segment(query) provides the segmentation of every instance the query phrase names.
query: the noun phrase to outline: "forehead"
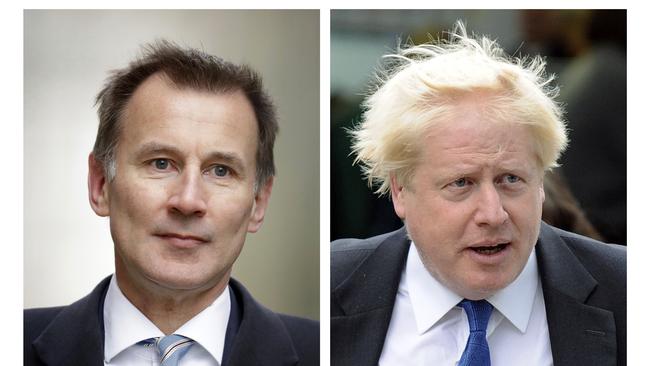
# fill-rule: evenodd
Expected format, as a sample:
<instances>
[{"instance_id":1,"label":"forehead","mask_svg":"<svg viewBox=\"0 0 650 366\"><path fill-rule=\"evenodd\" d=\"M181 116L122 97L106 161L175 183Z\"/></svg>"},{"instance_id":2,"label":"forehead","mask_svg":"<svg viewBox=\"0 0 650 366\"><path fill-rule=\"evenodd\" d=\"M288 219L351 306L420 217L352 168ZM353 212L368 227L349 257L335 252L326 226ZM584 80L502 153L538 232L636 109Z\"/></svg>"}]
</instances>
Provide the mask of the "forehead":
<instances>
[{"instance_id":1,"label":"forehead","mask_svg":"<svg viewBox=\"0 0 650 366\"><path fill-rule=\"evenodd\" d=\"M536 161L534 137L529 127L519 123L489 119L480 113L480 109L464 108L454 113L452 117L431 127L423 137L422 144L423 157L430 163L433 156L440 163L450 163L459 164L475 162L485 164L507 163L532 165Z\"/></svg>"},{"instance_id":2,"label":"forehead","mask_svg":"<svg viewBox=\"0 0 650 366\"><path fill-rule=\"evenodd\" d=\"M175 87L161 75L153 75L141 84L127 104L123 114L119 143L121 149L135 147L153 142L171 144L180 150L199 152L216 149L239 153L249 158L255 155L257 138L257 123L253 108L245 95L240 91L225 93L215 93Z\"/></svg>"}]
</instances>

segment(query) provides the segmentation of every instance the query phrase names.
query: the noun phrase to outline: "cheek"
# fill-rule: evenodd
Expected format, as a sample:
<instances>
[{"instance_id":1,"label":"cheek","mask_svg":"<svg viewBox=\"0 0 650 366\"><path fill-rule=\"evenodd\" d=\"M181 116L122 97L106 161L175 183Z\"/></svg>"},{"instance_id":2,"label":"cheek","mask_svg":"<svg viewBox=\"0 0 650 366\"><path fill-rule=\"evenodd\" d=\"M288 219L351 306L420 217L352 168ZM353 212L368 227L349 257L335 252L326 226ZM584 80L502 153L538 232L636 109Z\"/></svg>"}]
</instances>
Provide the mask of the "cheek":
<instances>
[{"instance_id":1,"label":"cheek","mask_svg":"<svg viewBox=\"0 0 650 366\"><path fill-rule=\"evenodd\" d=\"M446 244L460 241L467 229L471 215L468 213L471 211L464 203L449 202L439 197L426 197L423 199L410 201L407 209L408 215L406 222L412 237L416 242L420 242L425 247L436 246L436 250L445 250L449 245Z\"/></svg>"},{"instance_id":2,"label":"cheek","mask_svg":"<svg viewBox=\"0 0 650 366\"><path fill-rule=\"evenodd\" d=\"M110 199L110 212L111 220L114 224L122 230L129 228L128 231L133 231L138 226L151 221L151 219L159 209L165 205L165 194L164 189L153 184L145 186L132 183L115 182Z\"/></svg>"},{"instance_id":3,"label":"cheek","mask_svg":"<svg viewBox=\"0 0 650 366\"><path fill-rule=\"evenodd\" d=\"M234 231L239 231L247 228L251 216L253 205L253 197L248 195L240 194L233 194L231 195L214 195L209 203L210 211L210 216L214 219L216 227L225 230L226 226Z\"/></svg>"},{"instance_id":4,"label":"cheek","mask_svg":"<svg viewBox=\"0 0 650 366\"><path fill-rule=\"evenodd\" d=\"M534 208L534 214L528 213L528 216L534 218L536 222L537 220L541 219L541 215L544 201L545 201L545 194L543 186L533 190L530 197L527 202L522 206L529 206ZM525 214L525 208L523 208Z\"/></svg>"},{"instance_id":5,"label":"cheek","mask_svg":"<svg viewBox=\"0 0 650 366\"><path fill-rule=\"evenodd\" d=\"M522 237L526 244L534 245L536 241L539 230L542 214L542 209L544 196L543 191L538 191L537 189L526 198L512 203L509 208L509 213L511 221Z\"/></svg>"}]
</instances>

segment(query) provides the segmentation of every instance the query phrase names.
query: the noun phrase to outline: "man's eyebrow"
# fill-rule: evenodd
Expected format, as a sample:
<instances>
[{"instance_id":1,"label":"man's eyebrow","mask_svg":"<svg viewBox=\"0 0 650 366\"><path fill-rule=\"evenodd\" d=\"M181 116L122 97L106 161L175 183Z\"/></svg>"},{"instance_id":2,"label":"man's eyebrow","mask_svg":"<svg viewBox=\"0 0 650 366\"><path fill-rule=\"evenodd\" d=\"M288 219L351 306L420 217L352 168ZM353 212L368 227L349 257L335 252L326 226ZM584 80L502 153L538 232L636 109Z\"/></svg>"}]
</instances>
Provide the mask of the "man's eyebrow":
<instances>
[{"instance_id":1,"label":"man's eyebrow","mask_svg":"<svg viewBox=\"0 0 650 366\"><path fill-rule=\"evenodd\" d=\"M171 145L166 144L157 142L147 142L139 147L136 151L135 156L142 157L142 156L153 155L158 153L162 153L175 155L179 155L181 154L180 150L175 147Z\"/></svg>"}]
</instances>

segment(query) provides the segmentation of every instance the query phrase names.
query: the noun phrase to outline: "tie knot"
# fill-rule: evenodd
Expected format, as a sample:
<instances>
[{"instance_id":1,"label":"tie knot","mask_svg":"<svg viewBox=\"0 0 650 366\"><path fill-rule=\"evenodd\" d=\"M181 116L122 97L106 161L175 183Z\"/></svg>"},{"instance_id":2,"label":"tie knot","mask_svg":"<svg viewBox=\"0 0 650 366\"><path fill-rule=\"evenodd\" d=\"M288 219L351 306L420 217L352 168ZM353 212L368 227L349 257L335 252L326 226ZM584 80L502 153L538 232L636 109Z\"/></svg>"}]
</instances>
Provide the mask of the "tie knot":
<instances>
[{"instance_id":1,"label":"tie knot","mask_svg":"<svg viewBox=\"0 0 650 366\"><path fill-rule=\"evenodd\" d=\"M159 351L161 361L160 362L161 366L172 365L177 365L178 361L188 350L190 346L194 344L193 340L183 336L174 334L156 339L156 345Z\"/></svg>"},{"instance_id":2,"label":"tie knot","mask_svg":"<svg viewBox=\"0 0 650 366\"><path fill-rule=\"evenodd\" d=\"M481 300L475 301L465 299L458 304L465 310L469 322L470 332L482 331L485 332L487 328L488 323L493 307L490 303L485 300Z\"/></svg>"}]
</instances>

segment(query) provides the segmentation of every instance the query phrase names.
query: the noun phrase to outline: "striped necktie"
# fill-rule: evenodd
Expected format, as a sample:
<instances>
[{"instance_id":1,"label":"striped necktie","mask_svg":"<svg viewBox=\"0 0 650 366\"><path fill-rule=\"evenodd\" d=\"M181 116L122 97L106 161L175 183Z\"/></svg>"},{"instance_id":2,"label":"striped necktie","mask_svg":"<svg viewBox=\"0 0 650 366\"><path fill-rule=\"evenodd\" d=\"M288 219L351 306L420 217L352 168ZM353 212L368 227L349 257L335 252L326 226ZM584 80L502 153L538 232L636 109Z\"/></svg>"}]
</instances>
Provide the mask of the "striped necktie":
<instances>
[{"instance_id":1,"label":"striped necktie","mask_svg":"<svg viewBox=\"0 0 650 366\"><path fill-rule=\"evenodd\" d=\"M465 311L468 317L470 332L465 349L457 366L490 366L490 354L486 336L487 325L493 309L491 304L484 300L477 301L463 300L459 304Z\"/></svg>"},{"instance_id":2,"label":"striped necktie","mask_svg":"<svg viewBox=\"0 0 650 366\"><path fill-rule=\"evenodd\" d=\"M156 345L159 351L160 359L160 366L178 366L180 358L184 355L195 342L188 338L175 334L171 334L171 335L156 339Z\"/></svg>"}]
</instances>

